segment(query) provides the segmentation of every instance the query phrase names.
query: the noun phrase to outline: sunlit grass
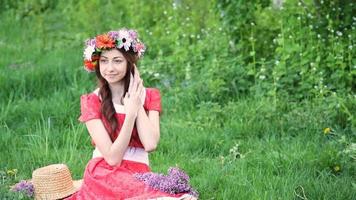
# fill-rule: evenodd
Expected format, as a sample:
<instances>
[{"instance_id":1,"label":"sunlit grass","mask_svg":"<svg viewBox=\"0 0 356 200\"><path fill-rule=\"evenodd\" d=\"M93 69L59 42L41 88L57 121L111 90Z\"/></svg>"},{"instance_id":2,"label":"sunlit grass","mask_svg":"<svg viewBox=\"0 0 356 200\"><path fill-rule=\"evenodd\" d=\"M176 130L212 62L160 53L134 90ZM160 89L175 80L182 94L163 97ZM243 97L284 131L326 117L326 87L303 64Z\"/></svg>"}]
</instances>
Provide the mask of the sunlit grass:
<instances>
[{"instance_id":1,"label":"sunlit grass","mask_svg":"<svg viewBox=\"0 0 356 200\"><path fill-rule=\"evenodd\" d=\"M272 74L274 82L266 83L266 79L275 63L275 59L263 61L256 57L257 42L251 39L253 63L252 77L256 84L250 95L236 96L238 89L249 88L249 76L236 76L235 71L242 70L241 75L247 73L239 57L220 54L221 47L227 45L228 37L219 31L219 16L209 11L204 21L200 22L199 13L188 19L189 10L181 15L174 9L165 10L162 6L161 11L168 21L142 33L152 49L140 64L146 87L160 87L163 101L163 114L161 120L161 140L157 150L150 155L150 165L153 171L165 173L170 166L179 166L190 175L192 185L198 189L201 199L351 199L356 196L355 175L355 149L351 148L355 141L354 118L352 96L318 94L320 98L299 101L280 95L279 90L292 84L278 82L276 74ZM95 75L86 73L82 67L82 48L79 44L82 36L95 32L90 28L76 32L52 31L44 49L44 30L38 30L37 21L14 22L10 15L2 15L0 26L0 174L0 199L12 199L7 187L20 179L30 179L34 169L53 163L67 163L74 179L82 178L85 167L92 155L93 148L85 126L77 120L80 114L80 95L92 91L95 87ZM316 70L309 74L303 74L303 78L321 79ZM351 48L347 52L350 74L352 69ZM312 91L327 90L323 81ZM16 177L6 172L12 169L18 169ZM189 30L201 31L201 35L185 33ZM265 95L263 87L270 87L271 94ZM289 54L288 49L280 50L279 55ZM283 46L295 38L287 36ZM264 63L265 71L259 72L257 68ZM54 18L61 13L57 11L47 17ZM310 41L300 41L307 44L315 39L310 34ZM143 20L138 17L133 19L138 24ZM332 51L338 52L339 48L334 44ZM81 20L72 22L81 27ZM352 37L347 40L352 49ZM259 37L258 32L253 32L253 37ZM316 56L321 52L311 49ZM282 31L295 31L285 27ZM178 5L179 9L189 9ZM308 35L300 34L302 39ZM146 9L145 5L135 2ZM148 17L146 23L152 23ZM161 36L158 40L152 36ZM103 30L108 25L101 25ZM334 57L329 64L333 65ZM185 20L183 24L178 19ZM201 1L198 5L206 3Z\"/></svg>"}]
</instances>

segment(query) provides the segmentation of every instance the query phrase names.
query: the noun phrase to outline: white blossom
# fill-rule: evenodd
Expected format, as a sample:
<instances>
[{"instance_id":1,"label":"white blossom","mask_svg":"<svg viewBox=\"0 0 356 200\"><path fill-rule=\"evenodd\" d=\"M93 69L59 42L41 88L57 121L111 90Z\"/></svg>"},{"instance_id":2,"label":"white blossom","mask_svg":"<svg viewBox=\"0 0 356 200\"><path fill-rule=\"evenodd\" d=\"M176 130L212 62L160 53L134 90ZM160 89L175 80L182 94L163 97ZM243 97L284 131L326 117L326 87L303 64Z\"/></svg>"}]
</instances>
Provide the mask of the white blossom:
<instances>
[{"instance_id":1,"label":"white blossom","mask_svg":"<svg viewBox=\"0 0 356 200\"><path fill-rule=\"evenodd\" d=\"M90 45L86 47L84 51L84 56L85 60L91 61L92 59L91 60L92 55L95 51L95 47L94 45Z\"/></svg>"}]
</instances>

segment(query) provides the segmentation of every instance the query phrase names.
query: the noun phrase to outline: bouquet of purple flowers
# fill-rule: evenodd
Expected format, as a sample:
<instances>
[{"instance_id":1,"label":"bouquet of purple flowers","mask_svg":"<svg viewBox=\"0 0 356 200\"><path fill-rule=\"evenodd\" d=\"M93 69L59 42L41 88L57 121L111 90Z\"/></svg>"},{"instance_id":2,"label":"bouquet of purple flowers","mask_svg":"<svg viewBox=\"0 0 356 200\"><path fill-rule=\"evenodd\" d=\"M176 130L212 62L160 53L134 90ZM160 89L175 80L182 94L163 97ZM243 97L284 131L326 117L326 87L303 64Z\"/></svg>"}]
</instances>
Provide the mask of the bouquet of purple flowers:
<instances>
[{"instance_id":1,"label":"bouquet of purple flowers","mask_svg":"<svg viewBox=\"0 0 356 200\"><path fill-rule=\"evenodd\" d=\"M30 181L22 180L21 181L17 183L11 187L11 191L16 192L22 193L23 194L30 198L34 196L34 188L33 184Z\"/></svg>"},{"instance_id":2,"label":"bouquet of purple flowers","mask_svg":"<svg viewBox=\"0 0 356 200\"><path fill-rule=\"evenodd\" d=\"M144 182L146 184L153 188L167 193L174 194L184 193L188 193L198 198L199 194L196 190L189 185L189 177L182 169L172 167L168 169L168 175L150 172L144 173L138 173L134 174L134 177L139 180Z\"/></svg>"}]
</instances>

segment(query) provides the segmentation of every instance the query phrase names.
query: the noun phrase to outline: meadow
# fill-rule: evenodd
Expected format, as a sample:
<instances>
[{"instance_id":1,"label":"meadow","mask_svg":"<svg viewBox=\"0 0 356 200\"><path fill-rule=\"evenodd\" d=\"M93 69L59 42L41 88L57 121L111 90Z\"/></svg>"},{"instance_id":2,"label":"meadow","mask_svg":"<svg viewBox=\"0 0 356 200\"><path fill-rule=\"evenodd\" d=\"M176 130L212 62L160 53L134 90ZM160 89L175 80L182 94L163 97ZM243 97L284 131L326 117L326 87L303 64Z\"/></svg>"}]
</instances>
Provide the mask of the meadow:
<instances>
[{"instance_id":1,"label":"meadow","mask_svg":"<svg viewBox=\"0 0 356 200\"><path fill-rule=\"evenodd\" d=\"M19 1L3 0L0 6L0 199L30 199L23 195L9 191L9 186L23 179L30 179L33 169L54 163L67 163L74 179L81 179L86 165L92 155L93 148L90 143L90 137L84 125L79 122L81 95L93 91L96 87L96 77L83 69L82 53L85 39L107 31L125 27L137 29L148 49L138 67L146 86L159 88L162 96L163 112L161 119L161 139L157 150L150 154L150 164L153 171L163 173L171 166L178 166L190 174L191 184L200 192L200 199L354 199L356 195L356 87L355 29L356 19L352 14L356 7L354 1L304 1L292 0L280 1L258 0L247 1L239 0L188 1L184 0L146 2L137 0L117 1L104 0L56 1L37 0Z\"/></svg>"}]
</instances>

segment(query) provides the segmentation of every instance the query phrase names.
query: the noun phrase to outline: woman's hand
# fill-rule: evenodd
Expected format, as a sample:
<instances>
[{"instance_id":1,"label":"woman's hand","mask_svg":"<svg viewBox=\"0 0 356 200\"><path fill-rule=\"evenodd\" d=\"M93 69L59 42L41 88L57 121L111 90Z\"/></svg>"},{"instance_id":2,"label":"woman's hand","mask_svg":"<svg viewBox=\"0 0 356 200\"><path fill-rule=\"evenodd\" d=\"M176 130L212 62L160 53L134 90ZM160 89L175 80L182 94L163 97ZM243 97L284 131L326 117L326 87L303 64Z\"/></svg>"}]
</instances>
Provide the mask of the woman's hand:
<instances>
[{"instance_id":1,"label":"woman's hand","mask_svg":"<svg viewBox=\"0 0 356 200\"><path fill-rule=\"evenodd\" d=\"M142 106L141 97L142 91L143 93L143 88L142 79L140 79L138 75L136 75L133 77L131 73L130 76L130 82L128 92L125 94L124 99L124 105L125 111L127 116L132 117L135 119L137 116L140 106Z\"/></svg>"},{"instance_id":2,"label":"woman's hand","mask_svg":"<svg viewBox=\"0 0 356 200\"><path fill-rule=\"evenodd\" d=\"M142 83L141 81L143 87L143 81L140 76L140 74L136 65L134 63L134 69L135 77L138 77L139 80L142 80Z\"/></svg>"}]
</instances>

